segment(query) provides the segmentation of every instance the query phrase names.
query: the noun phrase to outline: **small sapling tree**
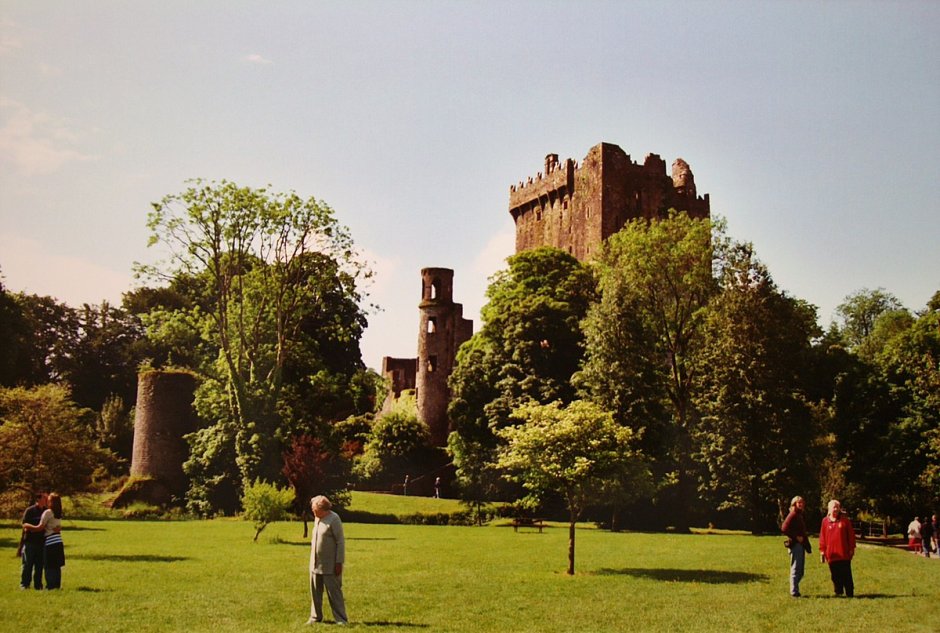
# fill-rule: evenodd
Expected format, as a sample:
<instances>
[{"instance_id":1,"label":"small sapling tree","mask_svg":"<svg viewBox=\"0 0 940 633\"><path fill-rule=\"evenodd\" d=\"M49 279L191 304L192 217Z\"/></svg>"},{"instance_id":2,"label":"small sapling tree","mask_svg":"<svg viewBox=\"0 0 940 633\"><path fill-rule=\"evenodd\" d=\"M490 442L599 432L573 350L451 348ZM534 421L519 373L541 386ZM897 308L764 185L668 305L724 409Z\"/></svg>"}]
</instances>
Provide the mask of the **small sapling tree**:
<instances>
[{"instance_id":1,"label":"small sapling tree","mask_svg":"<svg viewBox=\"0 0 940 633\"><path fill-rule=\"evenodd\" d=\"M507 443L499 448L497 466L505 471L507 477L520 483L534 495L560 494L564 498L569 514L569 541L567 574L574 575L575 549L575 526L586 507L618 482L624 491L646 492L650 476L642 455L634 446L634 432L630 428L616 425L610 413L587 401L576 400L565 409L559 401L546 405L530 404L515 409L512 417L521 423L497 431L497 435Z\"/></svg>"},{"instance_id":2,"label":"small sapling tree","mask_svg":"<svg viewBox=\"0 0 940 633\"><path fill-rule=\"evenodd\" d=\"M294 492L288 488L279 488L271 483L255 480L251 485L247 486L242 497L243 513L243 518L253 522L256 530L253 540L256 542L260 534L270 522L287 519L289 509L294 499Z\"/></svg>"}]
</instances>

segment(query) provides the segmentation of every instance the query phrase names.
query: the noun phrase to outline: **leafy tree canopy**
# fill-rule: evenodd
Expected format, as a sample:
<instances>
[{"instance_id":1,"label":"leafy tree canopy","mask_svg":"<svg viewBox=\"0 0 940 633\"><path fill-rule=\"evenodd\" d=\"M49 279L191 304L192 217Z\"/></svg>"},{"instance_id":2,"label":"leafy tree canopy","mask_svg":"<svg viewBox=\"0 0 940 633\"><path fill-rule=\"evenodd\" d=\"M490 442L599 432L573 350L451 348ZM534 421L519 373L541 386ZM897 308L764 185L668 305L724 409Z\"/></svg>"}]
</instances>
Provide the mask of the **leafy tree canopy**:
<instances>
[{"instance_id":1,"label":"leafy tree canopy","mask_svg":"<svg viewBox=\"0 0 940 633\"><path fill-rule=\"evenodd\" d=\"M587 506L598 501L597 497L615 481L622 482L624 489L639 492L645 490L649 474L641 453L635 448L634 433L630 428L616 424L611 415L590 402L576 400L565 407L559 402L542 405L533 403L519 407L512 414L519 424L501 429L497 433L505 443L499 447L497 465L510 478L518 481L535 496L541 498L554 493L563 498L569 513L569 556L567 574L574 574L575 524Z\"/></svg>"},{"instance_id":2,"label":"leafy tree canopy","mask_svg":"<svg viewBox=\"0 0 940 633\"><path fill-rule=\"evenodd\" d=\"M70 398L67 388L52 384L30 387L0 388L0 489L26 499L36 490L55 491L65 495L83 491L90 485L93 473L100 467L107 467L114 458L109 452L98 448L91 435L86 418L91 417L91 412L80 408Z\"/></svg>"},{"instance_id":3,"label":"leafy tree canopy","mask_svg":"<svg viewBox=\"0 0 940 633\"><path fill-rule=\"evenodd\" d=\"M564 251L545 247L516 254L508 259L508 268L495 275L487 291L488 302L482 311L483 326L460 350L449 383L452 395L448 411L454 430L449 445L457 470L457 482L466 498L482 501L480 497L495 493L498 486L489 466L495 459L495 449L499 441L492 431L512 423L510 415L515 406L532 400L543 404L557 400L569 403L576 394L570 378L578 368L583 355L583 336L579 325L596 295L594 281L589 268Z\"/></svg>"},{"instance_id":4,"label":"leafy tree canopy","mask_svg":"<svg viewBox=\"0 0 940 633\"><path fill-rule=\"evenodd\" d=\"M197 411L212 426L194 435L192 457L187 466L196 486L214 486L220 476L229 481L237 470L240 488L259 478L272 481L280 475L282 449L291 436L317 425L316 411L325 393L333 395L337 389L349 391L341 406L326 407L339 419L359 410L345 404L351 398L364 402L350 382L363 368L357 343L366 324L361 286L372 274L359 259L347 229L338 223L330 206L313 198L242 187L230 182L208 183L196 180L184 191L153 204L148 219L151 245L160 244L167 258L155 265L138 267L151 279L172 281L182 298L166 295L137 298L161 305L146 318L149 334L170 349L200 351L193 360L206 377L197 395ZM205 499L212 494L192 491Z\"/></svg>"}]
</instances>

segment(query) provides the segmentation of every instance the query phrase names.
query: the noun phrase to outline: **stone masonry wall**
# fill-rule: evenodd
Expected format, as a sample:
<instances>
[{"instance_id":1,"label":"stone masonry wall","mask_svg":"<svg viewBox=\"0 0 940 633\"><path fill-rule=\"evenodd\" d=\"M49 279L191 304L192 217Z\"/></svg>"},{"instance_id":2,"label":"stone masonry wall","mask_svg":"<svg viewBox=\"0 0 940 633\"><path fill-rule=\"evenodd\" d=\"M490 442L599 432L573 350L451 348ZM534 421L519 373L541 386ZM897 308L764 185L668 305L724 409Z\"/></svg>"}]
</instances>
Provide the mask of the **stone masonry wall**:
<instances>
[{"instance_id":1,"label":"stone masonry wall","mask_svg":"<svg viewBox=\"0 0 940 633\"><path fill-rule=\"evenodd\" d=\"M692 171L681 157L673 163L671 177L666 174L666 162L656 154L647 155L642 165L635 162L617 145L601 143L592 148L579 165L570 159L560 163L556 154L546 155L544 171L510 188L509 209L516 226L516 252L544 246L553 246L567 251L582 261L589 258L604 240L621 229L628 221L638 218L652 219L662 217L670 207L688 212L692 217L708 217L710 213L709 196L697 197Z\"/></svg>"},{"instance_id":2,"label":"stone masonry wall","mask_svg":"<svg viewBox=\"0 0 940 633\"><path fill-rule=\"evenodd\" d=\"M182 469L182 464L188 457L188 445L182 436L196 429L196 416L192 406L197 381L194 375L186 372L172 371L149 371L139 374L132 458L130 473L132 477L146 477L158 480L171 494L180 495L187 489L187 479Z\"/></svg>"}]
</instances>

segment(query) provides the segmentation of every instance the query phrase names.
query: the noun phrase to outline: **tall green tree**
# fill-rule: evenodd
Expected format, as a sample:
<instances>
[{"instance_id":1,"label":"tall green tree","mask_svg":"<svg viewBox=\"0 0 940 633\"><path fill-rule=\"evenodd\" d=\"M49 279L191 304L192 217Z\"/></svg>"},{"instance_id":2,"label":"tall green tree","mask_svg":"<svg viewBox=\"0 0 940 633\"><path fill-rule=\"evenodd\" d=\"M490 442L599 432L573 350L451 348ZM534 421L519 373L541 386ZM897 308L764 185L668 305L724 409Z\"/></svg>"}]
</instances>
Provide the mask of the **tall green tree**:
<instances>
[{"instance_id":1,"label":"tall green tree","mask_svg":"<svg viewBox=\"0 0 940 633\"><path fill-rule=\"evenodd\" d=\"M27 295L23 293L17 293L14 297L21 310L29 336L20 371L18 383L31 386L67 380L73 365L72 358L80 339L80 322L78 312L74 309L50 296Z\"/></svg>"},{"instance_id":2,"label":"tall green tree","mask_svg":"<svg viewBox=\"0 0 940 633\"><path fill-rule=\"evenodd\" d=\"M0 277L0 346L4 351L0 356L0 386L13 386L22 381L23 375L23 370L29 345L30 333L21 307L12 293L8 292L3 283L2 277Z\"/></svg>"},{"instance_id":3,"label":"tall green tree","mask_svg":"<svg viewBox=\"0 0 940 633\"><path fill-rule=\"evenodd\" d=\"M696 355L694 402L701 418L693 432L697 455L708 469L703 478L703 492L717 503L718 510L736 510L744 513L754 533L776 528L782 518L779 513L796 491L807 494L813 487L808 479L809 456L816 434L802 374L810 356L812 339L819 335L815 309L778 291L766 267L755 258L750 244L740 244L730 248L720 276L721 289L708 306L703 324L701 345Z\"/></svg>"},{"instance_id":4,"label":"tall green tree","mask_svg":"<svg viewBox=\"0 0 940 633\"><path fill-rule=\"evenodd\" d=\"M897 298L880 287L876 290L862 289L846 297L842 303L835 310L841 321L841 331L843 340L850 350L857 351L874 331L877 319L884 313L903 310L903 306Z\"/></svg>"},{"instance_id":5,"label":"tall green tree","mask_svg":"<svg viewBox=\"0 0 940 633\"><path fill-rule=\"evenodd\" d=\"M559 402L543 405L532 403L517 408L512 414L518 425L505 427L497 432L504 443L499 449L497 466L536 497L543 500L547 495L558 495L563 498L569 514L568 575L574 575L576 524L589 504L597 504L600 493L609 492L612 485L619 484L623 490L638 493L646 490L649 474L641 452L636 449L632 429L614 423L612 415L591 402L576 400L565 407Z\"/></svg>"},{"instance_id":6,"label":"tall green tree","mask_svg":"<svg viewBox=\"0 0 940 633\"><path fill-rule=\"evenodd\" d=\"M910 510L940 503L940 488L937 475L940 470L940 455L937 451L937 437L940 433L940 309L928 307L911 326L890 339L878 356L877 361L896 398L900 413L890 432L890 453L884 457L892 464L893 480L897 482L897 498Z\"/></svg>"},{"instance_id":7,"label":"tall green tree","mask_svg":"<svg viewBox=\"0 0 940 633\"><path fill-rule=\"evenodd\" d=\"M199 478L214 478L213 459L233 453L242 488L257 479L274 481L279 475L281 449L286 437L282 431L285 384L291 356L300 350L305 325L323 309L318 325L340 333L333 337L358 352L358 339L365 325L360 284L372 274L360 262L347 229L339 224L331 207L313 198L242 187L229 182L205 183L196 179L187 190L154 203L148 218L151 245L161 244L168 258L157 265L140 268L154 279L202 278L205 300L191 309L190 318L201 325L200 337L218 352L217 361L208 369L197 406L201 415L212 422L212 430L203 430L194 440L193 460L202 462L189 468ZM335 296L351 309L334 313L323 310Z\"/></svg>"},{"instance_id":8,"label":"tall green tree","mask_svg":"<svg viewBox=\"0 0 940 633\"><path fill-rule=\"evenodd\" d=\"M594 281L589 268L564 251L545 247L516 254L508 259L508 267L494 276L487 290L488 301L481 312L483 326L459 351L456 364L449 381L452 397L448 411L454 430L449 439L463 498L476 503L496 492L498 480L492 471L498 439L494 431L512 423L511 413L518 405L532 401L542 403L555 401L570 402L577 394L570 380L578 368L584 353L580 323L596 295Z\"/></svg>"},{"instance_id":9,"label":"tall green tree","mask_svg":"<svg viewBox=\"0 0 940 633\"><path fill-rule=\"evenodd\" d=\"M892 513L893 464L882 458L891 450L890 429L899 412L889 384L877 368L846 349L839 332L830 330L813 348L814 361L806 371L820 429L818 441L822 453L816 466L821 497L838 498L849 507L863 508L871 512L884 515Z\"/></svg>"},{"instance_id":10,"label":"tall green tree","mask_svg":"<svg viewBox=\"0 0 940 633\"><path fill-rule=\"evenodd\" d=\"M649 221L642 219L631 221L619 232L608 239L596 262L601 300L592 306L584 323L587 351L584 367L577 379L590 398L614 413L618 422L644 433L644 449L653 460L661 496L672 494L683 512L678 516L678 529L687 528L695 490L692 433L696 420L693 396L696 367L693 359L700 341L705 308L718 287L712 272L713 259L725 242L723 227L706 220L690 219L686 213L671 213L666 219Z\"/></svg>"}]
</instances>

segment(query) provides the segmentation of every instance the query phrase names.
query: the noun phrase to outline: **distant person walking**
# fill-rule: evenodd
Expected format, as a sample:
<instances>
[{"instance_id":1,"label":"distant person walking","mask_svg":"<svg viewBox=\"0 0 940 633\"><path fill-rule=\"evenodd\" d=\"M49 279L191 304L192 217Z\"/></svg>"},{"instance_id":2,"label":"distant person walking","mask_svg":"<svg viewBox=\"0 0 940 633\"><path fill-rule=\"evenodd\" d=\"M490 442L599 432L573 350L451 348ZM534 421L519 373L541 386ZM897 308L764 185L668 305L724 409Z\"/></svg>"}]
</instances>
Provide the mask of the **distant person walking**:
<instances>
[{"instance_id":1,"label":"distant person walking","mask_svg":"<svg viewBox=\"0 0 940 633\"><path fill-rule=\"evenodd\" d=\"M434 486L434 497L436 498L440 498L440 494L441 480L440 476L435 477Z\"/></svg>"},{"instance_id":2,"label":"distant person walking","mask_svg":"<svg viewBox=\"0 0 940 633\"><path fill-rule=\"evenodd\" d=\"M31 582L36 590L43 590L44 543L44 533L26 530L25 525L39 523L48 503L48 495L44 492L37 492L34 496L34 503L25 510L21 522L24 526L19 550L22 560L20 589L29 589Z\"/></svg>"},{"instance_id":3,"label":"distant person walking","mask_svg":"<svg viewBox=\"0 0 940 633\"><path fill-rule=\"evenodd\" d=\"M907 532L909 537L909 550L914 553L918 553L921 548L921 530L922 526L918 517L915 516L912 522L909 524Z\"/></svg>"},{"instance_id":4,"label":"distant person walking","mask_svg":"<svg viewBox=\"0 0 940 633\"><path fill-rule=\"evenodd\" d=\"M323 622L324 614L322 606L323 592L326 591L336 625L344 625L348 623L342 587L342 575L345 556L345 540L342 522L337 514L331 511L331 503L326 496L315 496L311 501L311 508L315 517L311 547L310 564L311 602L311 614L307 624Z\"/></svg>"},{"instance_id":5,"label":"distant person walking","mask_svg":"<svg viewBox=\"0 0 940 633\"><path fill-rule=\"evenodd\" d=\"M930 558L934 543L934 529L931 520L926 516L921 528L922 548L923 554L926 558Z\"/></svg>"},{"instance_id":6,"label":"distant person walking","mask_svg":"<svg viewBox=\"0 0 940 633\"><path fill-rule=\"evenodd\" d=\"M831 500L828 505L828 513L822 522L819 539L819 547L822 561L829 564L831 578L836 596L844 595L848 597L854 597L854 583L851 566L851 562L856 548L854 529L850 520L841 510L841 503L837 500Z\"/></svg>"},{"instance_id":7,"label":"distant person walking","mask_svg":"<svg viewBox=\"0 0 940 633\"><path fill-rule=\"evenodd\" d=\"M403 495L406 496L408 495L408 487L410 479L410 477L407 473L404 477L403 488Z\"/></svg>"},{"instance_id":8,"label":"distant person walking","mask_svg":"<svg viewBox=\"0 0 940 633\"><path fill-rule=\"evenodd\" d=\"M61 568L65 565L64 546L61 534L62 504L60 495L53 493L48 496L48 506L42 514L40 520L35 524L24 524L23 529L29 532L42 534L44 541L44 548L43 559L47 590L61 589Z\"/></svg>"},{"instance_id":9,"label":"distant person walking","mask_svg":"<svg viewBox=\"0 0 940 633\"><path fill-rule=\"evenodd\" d=\"M788 537L785 543L789 551L790 567L790 596L795 597L801 597L800 588L800 582L804 575L806 554L811 553L811 548L808 537L804 518L805 502L801 496L796 496L791 501L790 510L781 527L781 531Z\"/></svg>"},{"instance_id":10,"label":"distant person walking","mask_svg":"<svg viewBox=\"0 0 940 633\"><path fill-rule=\"evenodd\" d=\"M934 552L940 557L940 522L938 522L938 518L937 514L932 514L932 524L934 539Z\"/></svg>"}]
</instances>

